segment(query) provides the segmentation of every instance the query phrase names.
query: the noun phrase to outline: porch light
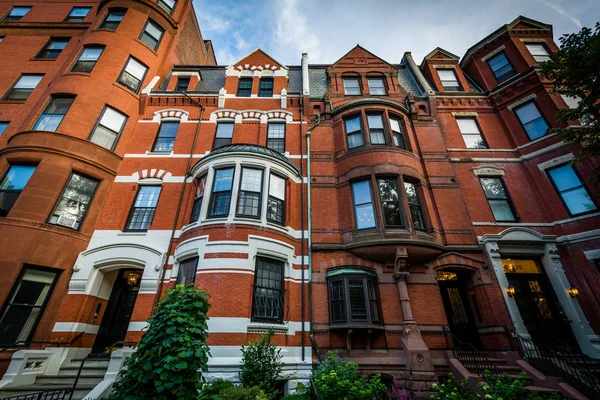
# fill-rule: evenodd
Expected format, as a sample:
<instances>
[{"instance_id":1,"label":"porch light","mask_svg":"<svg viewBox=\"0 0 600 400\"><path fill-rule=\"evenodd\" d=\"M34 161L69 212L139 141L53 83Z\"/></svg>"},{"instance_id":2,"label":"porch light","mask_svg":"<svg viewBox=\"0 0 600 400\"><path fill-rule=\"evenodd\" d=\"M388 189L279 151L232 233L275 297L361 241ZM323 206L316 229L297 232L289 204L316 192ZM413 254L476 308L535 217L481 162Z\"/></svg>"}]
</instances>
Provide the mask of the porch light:
<instances>
[{"instance_id":1,"label":"porch light","mask_svg":"<svg viewBox=\"0 0 600 400\"><path fill-rule=\"evenodd\" d=\"M140 274L136 272L130 272L127 276L127 281L128 285L132 286L136 286L140 279Z\"/></svg>"},{"instance_id":2,"label":"porch light","mask_svg":"<svg viewBox=\"0 0 600 400\"><path fill-rule=\"evenodd\" d=\"M575 298L579 296L579 292L578 288L574 287L572 287L568 289L568 294L569 292L570 297Z\"/></svg>"},{"instance_id":3,"label":"porch light","mask_svg":"<svg viewBox=\"0 0 600 400\"><path fill-rule=\"evenodd\" d=\"M514 297L516 291L514 286L511 285L506 288L507 295L510 297Z\"/></svg>"}]
</instances>

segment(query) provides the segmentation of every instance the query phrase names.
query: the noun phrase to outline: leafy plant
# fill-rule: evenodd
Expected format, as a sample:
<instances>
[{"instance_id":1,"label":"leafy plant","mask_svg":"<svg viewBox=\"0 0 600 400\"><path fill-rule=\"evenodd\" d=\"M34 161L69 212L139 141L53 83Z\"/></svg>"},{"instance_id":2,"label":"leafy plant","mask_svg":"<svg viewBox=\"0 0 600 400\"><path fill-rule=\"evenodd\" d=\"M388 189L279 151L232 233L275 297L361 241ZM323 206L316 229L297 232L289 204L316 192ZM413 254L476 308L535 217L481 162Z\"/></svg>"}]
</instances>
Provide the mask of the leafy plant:
<instances>
[{"instance_id":1,"label":"leafy plant","mask_svg":"<svg viewBox=\"0 0 600 400\"><path fill-rule=\"evenodd\" d=\"M561 397L555 393L550 395L543 395L538 392L528 390L524 388L532 382L524 371L518 377L514 378L504 373L498 376L488 371L484 373L485 382L478 384L479 388L483 391L485 399L519 400L523 399L532 400L555 399L560 399Z\"/></svg>"},{"instance_id":2,"label":"leafy plant","mask_svg":"<svg viewBox=\"0 0 600 400\"><path fill-rule=\"evenodd\" d=\"M266 333L261 335L256 342L250 342L248 346L241 345L242 361L240 379L244 387L258 387L264 391L270 398L277 394L277 382L281 377L282 367L283 365L281 351L272 341L274 331L270 330Z\"/></svg>"},{"instance_id":3,"label":"leafy plant","mask_svg":"<svg viewBox=\"0 0 600 400\"><path fill-rule=\"evenodd\" d=\"M436 400L476 400L482 397L478 394L474 394L469 390L466 379L460 382L455 379L454 375L450 373L446 382L442 384L433 384L432 389L438 393L432 395L431 399Z\"/></svg>"},{"instance_id":4,"label":"leafy plant","mask_svg":"<svg viewBox=\"0 0 600 400\"><path fill-rule=\"evenodd\" d=\"M269 400L270 398L260 387L255 386L253 387L232 387L222 390L219 394L220 399L225 400Z\"/></svg>"},{"instance_id":5,"label":"leafy plant","mask_svg":"<svg viewBox=\"0 0 600 400\"><path fill-rule=\"evenodd\" d=\"M369 376L358 374L358 364L351 362L346 362L334 353L329 352L327 358L319 366L313 375L314 383L320 395L323 400L358 400L371 399L384 393L386 389L379 375Z\"/></svg>"},{"instance_id":6,"label":"leafy plant","mask_svg":"<svg viewBox=\"0 0 600 400\"><path fill-rule=\"evenodd\" d=\"M226 389L234 387L233 383L223 379L217 379L203 386L199 396L198 400L220 400L221 398L219 395L220 392Z\"/></svg>"},{"instance_id":7,"label":"leafy plant","mask_svg":"<svg viewBox=\"0 0 600 400\"><path fill-rule=\"evenodd\" d=\"M309 395L303 394L290 394L292 395L288 395L282 398L282 400L311 400L311 398Z\"/></svg>"},{"instance_id":8,"label":"leafy plant","mask_svg":"<svg viewBox=\"0 0 600 400\"><path fill-rule=\"evenodd\" d=\"M155 400L172 399L196 399L204 380L202 372L206 372L208 359L210 355L207 343L207 313L209 308L208 295L192 285L187 286L177 285L159 304L149 321L149 328L142 338L136 350L126 362L120 374L120 380L116 382L114 389L109 398L111 400L124 400L151 399Z\"/></svg>"}]
</instances>

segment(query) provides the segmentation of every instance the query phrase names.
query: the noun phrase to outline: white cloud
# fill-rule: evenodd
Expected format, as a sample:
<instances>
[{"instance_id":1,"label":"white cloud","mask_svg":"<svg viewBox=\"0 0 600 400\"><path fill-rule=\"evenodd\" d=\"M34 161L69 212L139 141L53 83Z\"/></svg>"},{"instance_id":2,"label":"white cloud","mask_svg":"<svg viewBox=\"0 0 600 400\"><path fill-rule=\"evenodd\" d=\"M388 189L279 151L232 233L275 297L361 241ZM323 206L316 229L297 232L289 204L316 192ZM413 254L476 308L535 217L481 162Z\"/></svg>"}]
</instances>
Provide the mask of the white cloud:
<instances>
[{"instance_id":1,"label":"white cloud","mask_svg":"<svg viewBox=\"0 0 600 400\"><path fill-rule=\"evenodd\" d=\"M570 19L578 28L582 27L581 21L573 16L569 14L560 6L559 5L546 0L538 0L538 1L547 6L551 8L560 14Z\"/></svg>"},{"instance_id":2,"label":"white cloud","mask_svg":"<svg viewBox=\"0 0 600 400\"><path fill-rule=\"evenodd\" d=\"M303 13L304 9L305 2L300 3L298 0L285 0L277 3L280 7L275 7L277 22L276 27L273 33L272 43L272 47L281 52L285 52L286 60L293 56L297 61L303 52L307 52L311 58L318 59L321 57L319 37L311 30L307 22L307 18ZM277 58L276 54L272 55Z\"/></svg>"}]
</instances>

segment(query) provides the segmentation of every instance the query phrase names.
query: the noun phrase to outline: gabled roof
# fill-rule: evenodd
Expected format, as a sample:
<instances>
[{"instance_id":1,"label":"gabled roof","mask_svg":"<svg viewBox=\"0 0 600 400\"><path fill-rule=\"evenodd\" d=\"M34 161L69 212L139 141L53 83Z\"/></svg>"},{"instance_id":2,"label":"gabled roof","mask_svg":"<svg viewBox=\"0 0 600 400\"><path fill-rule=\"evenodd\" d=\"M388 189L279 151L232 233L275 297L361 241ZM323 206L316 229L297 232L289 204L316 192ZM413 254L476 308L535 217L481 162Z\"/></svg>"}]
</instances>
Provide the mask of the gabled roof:
<instances>
[{"instance_id":1,"label":"gabled roof","mask_svg":"<svg viewBox=\"0 0 600 400\"><path fill-rule=\"evenodd\" d=\"M329 66L333 67L345 59L353 56L353 58L359 57L363 57L367 55L377 59L381 61L382 63L387 64L390 68L397 69L393 65L376 55L357 44L357 45L337 60Z\"/></svg>"},{"instance_id":2,"label":"gabled roof","mask_svg":"<svg viewBox=\"0 0 600 400\"><path fill-rule=\"evenodd\" d=\"M460 62L460 66L463 67L465 63L469 60L473 53L474 53L482 47L488 42L513 29L527 29L548 30L552 37L552 25L547 24L522 16L518 16L517 18L508 24L503 25L498 29L478 42L468 49Z\"/></svg>"},{"instance_id":3,"label":"gabled roof","mask_svg":"<svg viewBox=\"0 0 600 400\"><path fill-rule=\"evenodd\" d=\"M259 47L258 47L252 51L241 58L235 62L229 65L227 68L233 68L237 65L242 64L244 60L248 58L256 53L260 53L263 56L270 60L271 60L272 64L276 64L280 67L284 69L289 69L284 65L286 64L281 63L268 54Z\"/></svg>"},{"instance_id":4,"label":"gabled roof","mask_svg":"<svg viewBox=\"0 0 600 400\"><path fill-rule=\"evenodd\" d=\"M438 47L436 47L436 48L426 55L421 65L426 61L432 59L437 59L452 60L457 61L461 58L460 57L442 48Z\"/></svg>"}]
</instances>

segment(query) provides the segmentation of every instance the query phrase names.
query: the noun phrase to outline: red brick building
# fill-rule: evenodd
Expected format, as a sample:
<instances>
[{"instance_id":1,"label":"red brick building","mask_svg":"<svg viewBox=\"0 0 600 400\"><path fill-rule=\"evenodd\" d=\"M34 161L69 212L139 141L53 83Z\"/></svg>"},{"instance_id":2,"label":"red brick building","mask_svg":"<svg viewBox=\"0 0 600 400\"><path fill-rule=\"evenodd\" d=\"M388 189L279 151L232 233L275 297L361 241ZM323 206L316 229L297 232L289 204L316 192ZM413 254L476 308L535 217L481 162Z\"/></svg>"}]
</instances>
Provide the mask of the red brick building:
<instances>
[{"instance_id":1,"label":"red brick building","mask_svg":"<svg viewBox=\"0 0 600 400\"><path fill-rule=\"evenodd\" d=\"M576 100L549 93L554 85L541 79L536 66L555 48L551 26L521 16L477 43L461 58L437 47L418 66L407 52L399 64L390 64L358 45L332 65L311 65L304 54L300 66L285 66L260 49L227 66L217 66L210 43L202 39L190 1L113 1L53 7L32 1L29 10L5 2L0 27L0 57L12 56L1 77L0 121L10 122L0 137L0 236L5 251L0 256L0 268L9 279L0 282L0 320L5 374L0 391L26 391L77 365L76 361L121 341L138 342L160 293L176 284L194 283L211 294L209 376L237 379L241 345L272 328L283 351L288 390L309 378L315 356L310 335L322 355L328 349L358 363L363 370L406 378L409 370L433 381L453 367L443 329L447 325L455 338L484 351L508 350L504 326L544 347L563 342L594 358L600 357L599 268L600 253L598 191L588 183L597 160L571 165L578 146L565 144L559 135L549 133L555 112ZM99 380L81 393L103 394L111 384L128 349L114 352Z\"/></svg>"}]
</instances>

